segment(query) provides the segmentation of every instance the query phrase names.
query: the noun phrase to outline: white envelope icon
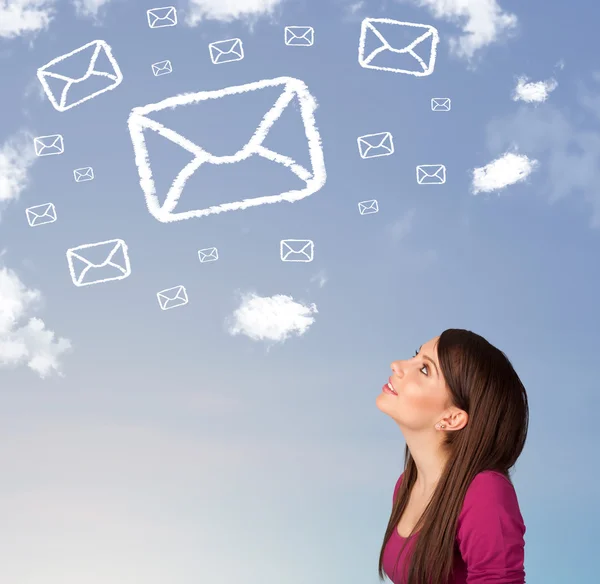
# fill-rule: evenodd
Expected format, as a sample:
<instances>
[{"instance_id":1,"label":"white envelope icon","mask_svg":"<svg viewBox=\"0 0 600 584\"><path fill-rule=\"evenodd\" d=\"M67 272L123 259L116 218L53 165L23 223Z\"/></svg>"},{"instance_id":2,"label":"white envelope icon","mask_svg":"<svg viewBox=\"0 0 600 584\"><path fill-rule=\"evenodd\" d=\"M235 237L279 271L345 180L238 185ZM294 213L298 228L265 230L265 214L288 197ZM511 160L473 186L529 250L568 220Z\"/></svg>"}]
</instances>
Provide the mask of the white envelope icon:
<instances>
[{"instance_id":1,"label":"white envelope icon","mask_svg":"<svg viewBox=\"0 0 600 584\"><path fill-rule=\"evenodd\" d=\"M62 154L64 151L64 143L62 135L50 135L46 136L34 137L34 147L36 156L40 157L45 156Z\"/></svg>"},{"instance_id":2,"label":"white envelope icon","mask_svg":"<svg viewBox=\"0 0 600 584\"><path fill-rule=\"evenodd\" d=\"M311 262L314 258L314 244L312 240L302 239L287 239L280 242L280 256L282 261L287 262Z\"/></svg>"},{"instance_id":3,"label":"white envelope icon","mask_svg":"<svg viewBox=\"0 0 600 584\"><path fill-rule=\"evenodd\" d=\"M47 203L31 207L26 209L26 214L28 222L31 227L55 222L57 219L56 210L53 203Z\"/></svg>"},{"instance_id":4,"label":"white envelope icon","mask_svg":"<svg viewBox=\"0 0 600 584\"><path fill-rule=\"evenodd\" d=\"M71 52L56 58L37 70L37 76L47 96L55 109L61 112L66 111L105 92L113 89L122 83L123 77L117 61L113 57L110 46L104 40L95 40ZM65 71L66 64L71 65L75 63L81 65L86 63L79 72L79 76L67 75ZM96 62L101 54L109 63L97 67ZM48 84L52 81L52 87ZM85 61L81 58L85 56Z\"/></svg>"},{"instance_id":5,"label":"white envelope icon","mask_svg":"<svg viewBox=\"0 0 600 584\"><path fill-rule=\"evenodd\" d=\"M434 26L398 21L386 18L367 18L362 21L359 45L358 61L361 67L407 74L420 77L429 75L434 71L439 34ZM367 55L365 51L367 41L379 45Z\"/></svg>"},{"instance_id":6,"label":"white envelope icon","mask_svg":"<svg viewBox=\"0 0 600 584\"><path fill-rule=\"evenodd\" d=\"M218 251L216 247L213 247L204 249L198 251L199 258L201 263L209 262L212 261L216 261L218 258Z\"/></svg>"},{"instance_id":7,"label":"white envelope icon","mask_svg":"<svg viewBox=\"0 0 600 584\"><path fill-rule=\"evenodd\" d=\"M161 309L166 310L184 305L188 303L188 299L187 292L184 286L180 285L167 289L163 290L157 293L157 298Z\"/></svg>"},{"instance_id":8,"label":"white envelope icon","mask_svg":"<svg viewBox=\"0 0 600 584\"><path fill-rule=\"evenodd\" d=\"M172 65L169 59L163 61L152 64L152 69L154 76L159 76L167 74L172 73Z\"/></svg>"},{"instance_id":9,"label":"white envelope icon","mask_svg":"<svg viewBox=\"0 0 600 584\"><path fill-rule=\"evenodd\" d=\"M307 26L285 26L285 44L288 46L313 46L314 42L314 31L313 27Z\"/></svg>"},{"instance_id":10,"label":"white envelope icon","mask_svg":"<svg viewBox=\"0 0 600 584\"><path fill-rule=\"evenodd\" d=\"M244 54L242 41L238 38L237 38L214 42L209 44L209 48L211 59L213 64L218 64L239 61L244 58Z\"/></svg>"},{"instance_id":11,"label":"white envelope icon","mask_svg":"<svg viewBox=\"0 0 600 584\"><path fill-rule=\"evenodd\" d=\"M84 182L89 181L94 179L94 175L92 167L86 167L73 170L75 181L78 182Z\"/></svg>"},{"instance_id":12,"label":"white envelope icon","mask_svg":"<svg viewBox=\"0 0 600 584\"><path fill-rule=\"evenodd\" d=\"M387 156L394 153L393 137L390 132L383 132L374 134L366 135L357 138L358 147L361 158L366 159L383 156Z\"/></svg>"},{"instance_id":13,"label":"white envelope icon","mask_svg":"<svg viewBox=\"0 0 600 584\"><path fill-rule=\"evenodd\" d=\"M379 211L378 204L377 200L369 200L367 201L359 202L358 205L359 211L361 215L376 213Z\"/></svg>"},{"instance_id":14,"label":"white envelope icon","mask_svg":"<svg viewBox=\"0 0 600 584\"><path fill-rule=\"evenodd\" d=\"M178 95L154 104L134 108L129 116L128 123L141 185L149 212L160 222L170 222L282 201L294 202L318 192L326 183L326 173L320 137L314 117L317 104L304 83L296 78L281 77L238 86L230 87L220 90ZM233 95L241 95L266 88L281 88L281 93L275 103L257 124L256 131L235 154L220 156L214 155L204 149L201 143L196 143L185 136L152 119L152 113L161 112L168 118L168 111L177 106L186 105L192 116L201 115L204 102ZM175 212L179 200L188 179L211 164L220 165L245 161L254 155L286 168L306 184L303 188L282 193L245 199L242 192L237 202L210 205L210 199L195 192L189 195L198 197L198 201L192 210ZM157 196L156 188L152 172L152 161L147 150L145 132L150 130L193 154L193 158L177 175L166 195ZM297 104L304 128L310 162L308 169L285 154L280 154L262 145L272 126L293 102Z\"/></svg>"},{"instance_id":15,"label":"white envelope icon","mask_svg":"<svg viewBox=\"0 0 600 584\"><path fill-rule=\"evenodd\" d=\"M131 273L131 267L126 243L121 238L90 244L86 244L73 248L68 249L66 253L70 274L74 284L78 287L127 278Z\"/></svg>"},{"instance_id":16,"label":"white envelope icon","mask_svg":"<svg viewBox=\"0 0 600 584\"><path fill-rule=\"evenodd\" d=\"M416 167L417 184L444 184L446 181L446 168L444 165L436 164L434 165L420 165Z\"/></svg>"},{"instance_id":17,"label":"white envelope icon","mask_svg":"<svg viewBox=\"0 0 600 584\"><path fill-rule=\"evenodd\" d=\"M166 7L154 8L147 10L147 14L148 24L150 28L158 28L174 26L177 24L177 15L176 8L172 6L168 6Z\"/></svg>"},{"instance_id":18,"label":"white envelope icon","mask_svg":"<svg viewBox=\"0 0 600 584\"><path fill-rule=\"evenodd\" d=\"M431 107L432 111L451 111L451 98L431 98Z\"/></svg>"}]
</instances>

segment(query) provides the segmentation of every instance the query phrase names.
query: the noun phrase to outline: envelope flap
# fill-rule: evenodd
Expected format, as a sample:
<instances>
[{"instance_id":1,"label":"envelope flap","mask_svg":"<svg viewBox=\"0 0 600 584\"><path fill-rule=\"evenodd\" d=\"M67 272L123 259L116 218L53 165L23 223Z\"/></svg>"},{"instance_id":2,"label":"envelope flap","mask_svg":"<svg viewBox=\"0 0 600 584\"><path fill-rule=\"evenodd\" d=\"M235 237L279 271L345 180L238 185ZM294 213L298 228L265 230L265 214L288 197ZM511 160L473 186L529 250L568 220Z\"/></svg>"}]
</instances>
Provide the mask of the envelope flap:
<instances>
[{"instance_id":1,"label":"envelope flap","mask_svg":"<svg viewBox=\"0 0 600 584\"><path fill-rule=\"evenodd\" d=\"M433 177L441 175L443 169L443 165L423 165L418 167L423 175L429 177Z\"/></svg>"},{"instance_id":2,"label":"envelope flap","mask_svg":"<svg viewBox=\"0 0 600 584\"><path fill-rule=\"evenodd\" d=\"M41 68L39 72L50 85L51 89L57 89L61 86L52 87L52 83L56 84L56 80L62 81L64 86L64 81L77 81L82 79L87 75L89 70L95 59L95 54L101 51L101 44L97 41L93 41L69 53L60 56L54 59Z\"/></svg>"},{"instance_id":3,"label":"envelope flap","mask_svg":"<svg viewBox=\"0 0 600 584\"><path fill-rule=\"evenodd\" d=\"M148 12L151 21L158 20L160 21L165 19L174 20L175 18L175 9L172 5L167 7L163 7L150 9Z\"/></svg>"},{"instance_id":4,"label":"envelope flap","mask_svg":"<svg viewBox=\"0 0 600 584\"><path fill-rule=\"evenodd\" d=\"M181 300L185 300L185 295L184 291L183 286L178 286L172 288L163 290L158 293L158 296L164 300L169 301L177 300L177 299Z\"/></svg>"},{"instance_id":5,"label":"envelope flap","mask_svg":"<svg viewBox=\"0 0 600 584\"><path fill-rule=\"evenodd\" d=\"M285 252L291 251L293 253L308 253L312 245L312 241L304 240L283 240L282 246Z\"/></svg>"},{"instance_id":6,"label":"envelope flap","mask_svg":"<svg viewBox=\"0 0 600 584\"><path fill-rule=\"evenodd\" d=\"M217 158L235 155L248 144L266 115L286 90L286 84L282 81L268 85L260 83L246 85L256 89L238 90L235 86L226 90L201 92L179 95L142 108L134 108L129 119L147 136L152 128L146 121L157 123L174 134L166 138L176 145L193 153L204 152ZM299 134L306 150L306 138L301 124L296 123L291 136L289 126L283 137L290 141L295 139L294 134ZM160 143L155 138L154 145L162 147L162 138ZM300 117L296 109L295 113L296 119ZM175 152L174 148L169 147L169 152ZM151 154L152 160L157 158Z\"/></svg>"},{"instance_id":7,"label":"envelope flap","mask_svg":"<svg viewBox=\"0 0 600 584\"><path fill-rule=\"evenodd\" d=\"M305 26L291 26L286 28L289 37L292 38L302 39L302 38L306 39L310 38L313 31L311 27Z\"/></svg>"},{"instance_id":8,"label":"envelope flap","mask_svg":"<svg viewBox=\"0 0 600 584\"><path fill-rule=\"evenodd\" d=\"M104 267L110 263L125 266L125 249L122 240L111 240L104 243L70 249L70 254L74 259L91 266L98 268Z\"/></svg>"},{"instance_id":9,"label":"envelope flap","mask_svg":"<svg viewBox=\"0 0 600 584\"><path fill-rule=\"evenodd\" d=\"M221 41L210 43L210 51L217 53L222 53L226 54L234 52L236 53L240 53L242 46L239 39L229 39Z\"/></svg>"}]
</instances>

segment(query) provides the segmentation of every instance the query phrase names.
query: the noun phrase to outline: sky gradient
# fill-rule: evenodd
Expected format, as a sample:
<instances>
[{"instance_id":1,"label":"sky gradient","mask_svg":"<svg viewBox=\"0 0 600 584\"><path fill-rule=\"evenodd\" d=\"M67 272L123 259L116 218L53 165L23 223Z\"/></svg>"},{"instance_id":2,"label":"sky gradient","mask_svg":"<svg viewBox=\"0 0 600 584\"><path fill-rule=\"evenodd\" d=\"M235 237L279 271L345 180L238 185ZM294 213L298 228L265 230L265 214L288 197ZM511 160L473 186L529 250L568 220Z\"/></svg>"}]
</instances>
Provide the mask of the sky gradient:
<instances>
[{"instance_id":1,"label":"sky gradient","mask_svg":"<svg viewBox=\"0 0 600 584\"><path fill-rule=\"evenodd\" d=\"M393 360L410 357L417 347L447 328L467 328L482 335L508 355L529 393L531 421L526 448L512 473L526 527L527 583L591 582L597 574L593 543L600 517L594 495L598 485L596 413L599 405L597 379L600 207L600 71L590 48L599 11L589 0L567 9L557 3L498 0L321 2L317 0L175 1L177 26L149 29L145 11L162 3L123 0L57 1L0 0L0 68L7 83L0 94L0 455L1 581L13 584L193 584L342 582L376 584L378 556L403 458L404 441L398 427L374 406ZM280 202L169 223L159 222L146 207L127 123L131 109L184 93L216 90L279 77L300 78L318 103L316 115L328 180L318 192L294 203ZM425 78L361 68L357 62L361 22L366 16L433 25L441 35L434 72ZM35 71L51 60L99 38L107 42L124 76L120 86L68 110L57 112L43 92ZM249 99L166 113L159 121L190 133L215 155L233 154L248 141L278 93L269 92ZM199 198L212 204L296 188L302 182L285 168L261 159L212 167L188 182L179 201L194 206ZM127 242L132 275L120 280L77 288L69 276L66 249L118 238ZM473 172L508 153L535 161L527 177L501 190L474 193ZM174 144L152 135L148 142L158 192L163 195L191 156ZM292 106L273 127L268 147L309 164L299 108ZM394 155L361 160L356 138L380 132L394 135ZM244 60L213 66L207 45L233 37L243 40ZM281 239L313 239L315 260L304 264L280 261ZM286 25L314 26L316 40L311 48L284 45ZM552 86L545 102L513 99L522 78ZM444 164L448 174L444 185L417 185L416 165ZM64 154L36 158L32 137L62 134ZM57 222L30 228L25 209L48 202L55 204ZM162 312L156 292L183 284L190 303ZM256 325L257 305L281 310L272 328ZM360 216L358 202L376 198L380 212ZM451 112L432 112L433 97L451 97ZM76 183L72 170L92 166L95 180ZM200 263L198 249L218 247L218 261ZM171 74L154 77L151 64L170 59Z\"/></svg>"}]
</instances>

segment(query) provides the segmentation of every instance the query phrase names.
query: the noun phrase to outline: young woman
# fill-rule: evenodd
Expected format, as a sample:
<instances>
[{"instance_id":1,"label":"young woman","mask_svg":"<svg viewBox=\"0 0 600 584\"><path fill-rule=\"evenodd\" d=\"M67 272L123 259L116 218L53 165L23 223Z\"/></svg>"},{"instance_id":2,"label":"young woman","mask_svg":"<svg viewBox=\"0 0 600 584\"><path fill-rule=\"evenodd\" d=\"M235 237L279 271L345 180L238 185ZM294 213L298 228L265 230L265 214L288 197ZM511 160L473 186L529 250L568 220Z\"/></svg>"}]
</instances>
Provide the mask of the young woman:
<instances>
[{"instance_id":1,"label":"young woman","mask_svg":"<svg viewBox=\"0 0 600 584\"><path fill-rule=\"evenodd\" d=\"M459 329L449 329L422 346L412 359L395 361L391 364L392 374L376 400L377 407L397 423L406 441L404 471L395 485L392 508L379 559L379 576L382 581L385 574L396 584L524 584L524 524L509 473L524 448L528 426L528 402L525 389L507 357L478 334Z\"/></svg>"}]
</instances>

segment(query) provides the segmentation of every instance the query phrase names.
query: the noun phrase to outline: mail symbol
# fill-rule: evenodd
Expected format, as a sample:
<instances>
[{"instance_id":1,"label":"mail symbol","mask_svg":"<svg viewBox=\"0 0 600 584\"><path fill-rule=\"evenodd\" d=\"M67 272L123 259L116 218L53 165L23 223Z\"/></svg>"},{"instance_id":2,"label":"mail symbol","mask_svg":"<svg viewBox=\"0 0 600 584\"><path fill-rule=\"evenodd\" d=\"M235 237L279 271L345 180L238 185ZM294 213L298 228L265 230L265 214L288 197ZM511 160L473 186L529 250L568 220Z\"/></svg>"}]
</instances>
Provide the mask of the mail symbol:
<instances>
[{"instance_id":1,"label":"mail symbol","mask_svg":"<svg viewBox=\"0 0 600 584\"><path fill-rule=\"evenodd\" d=\"M54 59L37 70L37 76L46 94L54 108L60 112L64 112L107 91L112 90L122 83L123 77L117 61L113 57L111 47L104 40L95 40L75 50ZM86 69L80 69L80 75L76 76L66 74L65 67L75 65L80 67L83 62L87 62ZM104 65L96 65L99 57L104 61ZM52 88L48 82L52 81Z\"/></svg>"},{"instance_id":2,"label":"mail symbol","mask_svg":"<svg viewBox=\"0 0 600 584\"><path fill-rule=\"evenodd\" d=\"M314 42L314 31L313 27L307 26L285 26L285 44L288 46L313 46Z\"/></svg>"},{"instance_id":3,"label":"mail symbol","mask_svg":"<svg viewBox=\"0 0 600 584\"><path fill-rule=\"evenodd\" d=\"M62 154L64 151L64 143L62 135L49 135L47 136L34 137L34 143L35 153L37 157Z\"/></svg>"},{"instance_id":4,"label":"mail symbol","mask_svg":"<svg viewBox=\"0 0 600 584\"><path fill-rule=\"evenodd\" d=\"M28 222L31 227L55 222L57 219L56 210L53 203L47 203L31 207L26 209L26 214Z\"/></svg>"},{"instance_id":5,"label":"mail symbol","mask_svg":"<svg viewBox=\"0 0 600 584\"><path fill-rule=\"evenodd\" d=\"M311 262L314 258L314 244L312 240L302 239L287 239L280 242L280 252L281 260L285 262Z\"/></svg>"},{"instance_id":6,"label":"mail symbol","mask_svg":"<svg viewBox=\"0 0 600 584\"><path fill-rule=\"evenodd\" d=\"M282 201L294 202L318 192L326 183L326 172L321 141L314 115L317 103L302 80L286 77L281 77L218 90L183 94L168 98L158 103L134 108L130 113L128 124L141 185L149 212L160 222L171 222ZM247 96L265 89L276 89L278 98L261 119L257 116L254 134L235 146L235 153L216 155L204 150L202 141L190 139L188 132L195 124L190 124L181 131L169 128L169 112L179 106L185 106L192 116L202 115L202 109L209 100L224 99L226 105L228 96L240 96L242 101ZM303 183L299 186L294 185L293 190L279 191L275 194L246 198L243 193L234 196L234 201L218 204L204 195L196 204L186 205L188 209L179 211L177 207L189 178L204 175L213 165L231 165L245 161L253 156L257 156L280 169L284 168ZM192 160L181 169L174 179L166 194L157 192L152 168L161 161L150 156L145 142L150 131L152 135L168 140L193 155ZM277 128L278 120L285 111L293 113L299 112L304 132L302 139L306 145L308 164L302 164L287 156L263 145L272 128ZM233 99L230 104L238 109L244 105ZM160 122L154 119L156 112L163 116Z\"/></svg>"},{"instance_id":7,"label":"mail symbol","mask_svg":"<svg viewBox=\"0 0 600 584\"><path fill-rule=\"evenodd\" d=\"M188 303L188 299L187 292L184 286L180 285L167 289L163 290L157 293L157 298L161 309L166 310L185 305Z\"/></svg>"},{"instance_id":8,"label":"mail symbol","mask_svg":"<svg viewBox=\"0 0 600 584\"><path fill-rule=\"evenodd\" d=\"M218 258L218 250L214 247L203 249L198 251L199 258L201 263L209 262L212 261L216 261Z\"/></svg>"},{"instance_id":9,"label":"mail symbol","mask_svg":"<svg viewBox=\"0 0 600 584\"><path fill-rule=\"evenodd\" d=\"M446 181L446 168L444 165L436 164L434 165L420 165L416 167L417 184L444 184Z\"/></svg>"},{"instance_id":10,"label":"mail symbol","mask_svg":"<svg viewBox=\"0 0 600 584\"><path fill-rule=\"evenodd\" d=\"M244 54L242 42L239 38L225 40L214 42L209 44L209 48L211 59L213 64L218 64L239 61L244 58Z\"/></svg>"},{"instance_id":11,"label":"mail symbol","mask_svg":"<svg viewBox=\"0 0 600 584\"><path fill-rule=\"evenodd\" d=\"M434 71L439 34L434 26L398 21L386 18L367 18L362 21L359 45L358 61L361 67L378 70L389 71L422 77L430 75ZM366 55L366 42L379 45Z\"/></svg>"},{"instance_id":12,"label":"mail symbol","mask_svg":"<svg viewBox=\"0 0 600 584\"><path fill-rule=\"evenodd\" d=\"M126 279L131 273L131 267L126 243L120 239L114 239L96 243L86 244L67 250L66 255L70 273L73 283L79 287L105 282Z\"/></svg>"},{"instance_id":13,"label":"mail symbol","mask_svg":"<svg viewBox=\"0 0 600 584\"><path fill-rule=\"evenodd\" d=\"M359 211L361 215L376 213L379 211L378 202L377 200L369 200L367 201L359 202L358 205Z\"/></svg>"},{"instance_id":14,"label":"mail symbol","mask_svg":"<svg viewBox=\"0 0 600 584\"><path fill-rule=\"evenodd\" d=\"M358 147L361 158L366 159L383 156L387 156L394 153L393 137L390 132L383 132L374 134L366 135L357 138Z\"/></svg>"},{"instance_id":15,"label":"mail symbol","mask_svg":"<svg viewBox=\"0 0 600 584\"><path fill-rule=\"evenodd\" d=\"M431 107L432 111L451 111L451 98L431 98Z\"/></svg>"},{"instance_id":16,"label":"mail symbol","mask_svg":"<svg viewBox=\"0 0 600 584\"><path fill-rule=\"evenodd\" d=\"M78 182L83 182L90 181L94 179L94 173L92 167L86 167L73 170L75 181Z\"/></svg>"},{"instance_id":17,"label":"mail symbol","mask_svg":"<svg viewBox=\"0 0 600 584\"><path fill-rule=\"evenodd\" d=\"M171 6L166 6L168 7L154 8L147 10L147 14L148 24L150 28L158 28L175 26L177 23L177 12L175 7Z\"/></svg>"},{"instance_id":18,"label":"mail symbol","mask_svg":"<svg viewBox=\"0 0 600 584\"><path fill-rule=\"evenodd\" d=\"M159 76L167 74L172 73L172 65L170 60L163 61L152 64L152 69L154 76Z\"/></svg>"}]
</instances>

